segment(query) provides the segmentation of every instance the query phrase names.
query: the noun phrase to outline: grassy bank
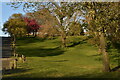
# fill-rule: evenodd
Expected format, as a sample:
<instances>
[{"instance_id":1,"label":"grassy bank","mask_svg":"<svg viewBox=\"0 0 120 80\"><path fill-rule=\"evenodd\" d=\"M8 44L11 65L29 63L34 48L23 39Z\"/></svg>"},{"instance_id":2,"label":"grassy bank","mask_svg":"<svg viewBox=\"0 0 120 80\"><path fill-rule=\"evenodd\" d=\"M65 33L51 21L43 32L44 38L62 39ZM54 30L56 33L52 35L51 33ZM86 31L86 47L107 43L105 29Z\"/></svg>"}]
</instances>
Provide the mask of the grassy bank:
<instances>
[{"instance_id":1,"label":"grassy bank","mask_svg":"<svg viewBox=\"0 0 120 80\"><path fill-rule=\"evenodd\" d=\"M27 38L19 39L17 42L17 53L19 54L23 54L25 55L27 59L25 63L20 63L19 62L18 67L16 70L8 71L3 75L3 78L28 78L32 79L39 78L46 78L44 79L51 78L69 78L67 79L74 78L119 78L120 74L120 72L103 73L102 70L102 62L100 58L100 55L98 55L98 51L97 47L93 46L94 45L89 44L85 41L84 40L85 38L81 36L82 37L78 37L74 38L75 37L69 37L70 39L68 40L69 44L67 45L70 47L64 49L59 47L60 45L60 39L57 38L52 40L35 38ZM112 62L111 67L115 67L117 63L113 62Z\"/></svg>"}]
</instances>

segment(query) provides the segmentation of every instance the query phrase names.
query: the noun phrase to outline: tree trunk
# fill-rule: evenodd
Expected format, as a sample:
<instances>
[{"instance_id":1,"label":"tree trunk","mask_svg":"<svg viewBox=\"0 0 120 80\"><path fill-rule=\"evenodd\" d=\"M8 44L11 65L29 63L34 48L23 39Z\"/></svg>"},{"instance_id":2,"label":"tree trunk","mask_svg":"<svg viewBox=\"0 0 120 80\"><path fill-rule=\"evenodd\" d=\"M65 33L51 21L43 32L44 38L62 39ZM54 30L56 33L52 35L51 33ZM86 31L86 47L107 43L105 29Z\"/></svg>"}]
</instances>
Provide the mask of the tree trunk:
<instances>
[{"instance_id":1,"label":"tree trunk","mask_svg":"<svg viewBox=\"0 0 120 80\"><path fill-rule=\"evenodd\" d=\"M16 42L16 37L17 36L13 35L13 44L12 45L13 49L13 53L14 57L16 53L16 44L15 46Z\"/></svg>"},{"instance_id":2,"label":"tree trunk","mask_svg":"<svg viewBox=\"0 0 120 80\"><path fill-rule=\"evenodd\" d=\"M34 36L36 37L37 36L37 32L36 31Z\"/></svg>"},{"instance_id":3,"label":"tree trunk","mask_svg":"<svg viewBox=\"0 0 120 80\"><path fill-rule=\"evenodd\" d=\"M61 34L62 43L62 47L66 47L66 34L67 33L63 32Z\"/></svg>"},{"instance_id":4,"label":"tree trunk","mask_svg":"<svg viewBox=\"0 0 120 80\"><path fill-rule=\"evenodd\" d=\"M28 36L29 38L29 34L28 32Z\"/></svg>"},{"instance_id":5,"label":"tree trunk","mask_svg":"<svg viewBox=\"0 0 120 80\"><path fill-rule=\"evenodd\" d=\"M103 71L108 72L110 72L110 69L109 58L108 54L106 50L106 41L104 33L100 33L100 50L102 54L103 66Z\"/></svg>"},{"instance_id":6,"label":"tree trunk","mask_svg":"<svg viewBox=\"0 0 120 80\"><path fill-rule=\"evenodd\" d=\"M36 37L37 35L37 33L34 29L33 31L33 36Z\"/></svg>"},{"instance_id":7,"label":"tree trunk","mask_svg":"<svg viewBox=\"0 0 120 80\"><path fill-rule=\"evenodd\" d=\"M35 36L35 33L33 29L33 36Z\"/></svg>"},{"instance_id":8,"label":"tree trunk","mask_svg":"<svg viewBox=\"0 0 120 80\"><path fill-rule=\"evenodd\" d=\"M98 54L101 55L102 54L101 51L102 53L100 46L98 49Z\"/></svg>"},{"instance_id":9,"label":"tree trunk","mask_svg":"<svg viewBox=\"0 0 120 80\"><path fill-rule=\"evenodd\" d=\"M93 32L95 36L95 40L97 41L96 44L97 47L98 45L98 54L101 55L102 53L100 46L101 48L100 43L100 42L99 38L101 33L99 32L93 31L95 32Z\"/></svg>"}]
</instances>

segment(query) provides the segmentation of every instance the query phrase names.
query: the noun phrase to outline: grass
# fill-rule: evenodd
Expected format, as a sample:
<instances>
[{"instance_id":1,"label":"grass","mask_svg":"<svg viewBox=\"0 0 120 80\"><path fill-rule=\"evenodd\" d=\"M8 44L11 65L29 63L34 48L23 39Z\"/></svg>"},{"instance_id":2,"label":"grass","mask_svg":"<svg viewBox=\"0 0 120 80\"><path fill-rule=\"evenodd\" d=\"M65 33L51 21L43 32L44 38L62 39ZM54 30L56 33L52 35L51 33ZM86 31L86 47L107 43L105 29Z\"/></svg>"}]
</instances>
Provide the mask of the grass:
<instances>
[{"instance_id":1,"label":"grass","mask_svg":"<svg viewBox=\"0 0 120 80\"><path fill-rule=\"evenodd\" d=\"M89 44L85 41L84 42L85 37L81 37L69 37L69 41L68 48L65 48L63 49L59 47L60 45L60 39L58 38L51 40L45 39L45 40L37 38L27 38L19 39L17 42L17 53L19 54L23 54L25 55L27 59L25 63L18 63L18 68L14 70L10 70L5 72L2 79L13 80L12 78L16 78L18 80L23 80L27 78L32 79L30 80L37 79L35 80L44 79L69 79L88 78L119 78L120 74L120 72L116 72L104 73L102 71L102 63L100 59L99 59L100 57L97 52L97 48L96 47ZM116 63L115 62L110 65L113 67L117 66L116 65ZM107 79L110 80L112 79Z\"/></svg>"}]
</instances>

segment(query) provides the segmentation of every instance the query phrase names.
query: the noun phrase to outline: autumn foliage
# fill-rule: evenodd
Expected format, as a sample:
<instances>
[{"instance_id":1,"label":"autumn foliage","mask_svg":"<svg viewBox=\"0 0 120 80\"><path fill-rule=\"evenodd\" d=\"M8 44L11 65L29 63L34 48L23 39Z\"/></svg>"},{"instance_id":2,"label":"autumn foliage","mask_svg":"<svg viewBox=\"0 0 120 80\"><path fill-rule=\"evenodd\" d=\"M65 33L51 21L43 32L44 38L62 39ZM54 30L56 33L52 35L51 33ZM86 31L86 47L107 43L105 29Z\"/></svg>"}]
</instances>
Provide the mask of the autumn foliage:
<instances>
[{"instance_id":1,"label":"autumn foliage","mask_svg":"<svg viewBox=\"0 0 120 80\"><path fill-rule=\"evenodd\" d=\"M38 25L38 24L35 19L24 18L25 23L26 21L28 34L32 32L33 32L33 35L36 36L38 29L42 26Z\"/></svg>"}]
</instances>

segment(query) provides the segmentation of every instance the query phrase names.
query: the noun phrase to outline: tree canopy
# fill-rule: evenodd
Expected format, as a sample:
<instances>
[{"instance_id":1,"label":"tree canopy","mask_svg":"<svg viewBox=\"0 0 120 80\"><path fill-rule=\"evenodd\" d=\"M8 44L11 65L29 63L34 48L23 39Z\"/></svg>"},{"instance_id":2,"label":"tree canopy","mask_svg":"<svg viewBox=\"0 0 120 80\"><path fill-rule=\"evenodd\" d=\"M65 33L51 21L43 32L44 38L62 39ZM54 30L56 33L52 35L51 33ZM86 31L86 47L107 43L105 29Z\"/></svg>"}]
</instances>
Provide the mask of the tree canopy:
<instances>
[{"instance_id":1,"label":"tree canopy","mask_svg":"<svg viewBox=\"0 0 120 80\"><path fill-rule=\"evenodd\" d=\"M13 36L24 36L26 33L26 23L24 21L22 14L13 14L9 19L8 21L4 23L3 31L6 32L8 32L11 36L15 35Z\"/></svg>"}]
</instances>

